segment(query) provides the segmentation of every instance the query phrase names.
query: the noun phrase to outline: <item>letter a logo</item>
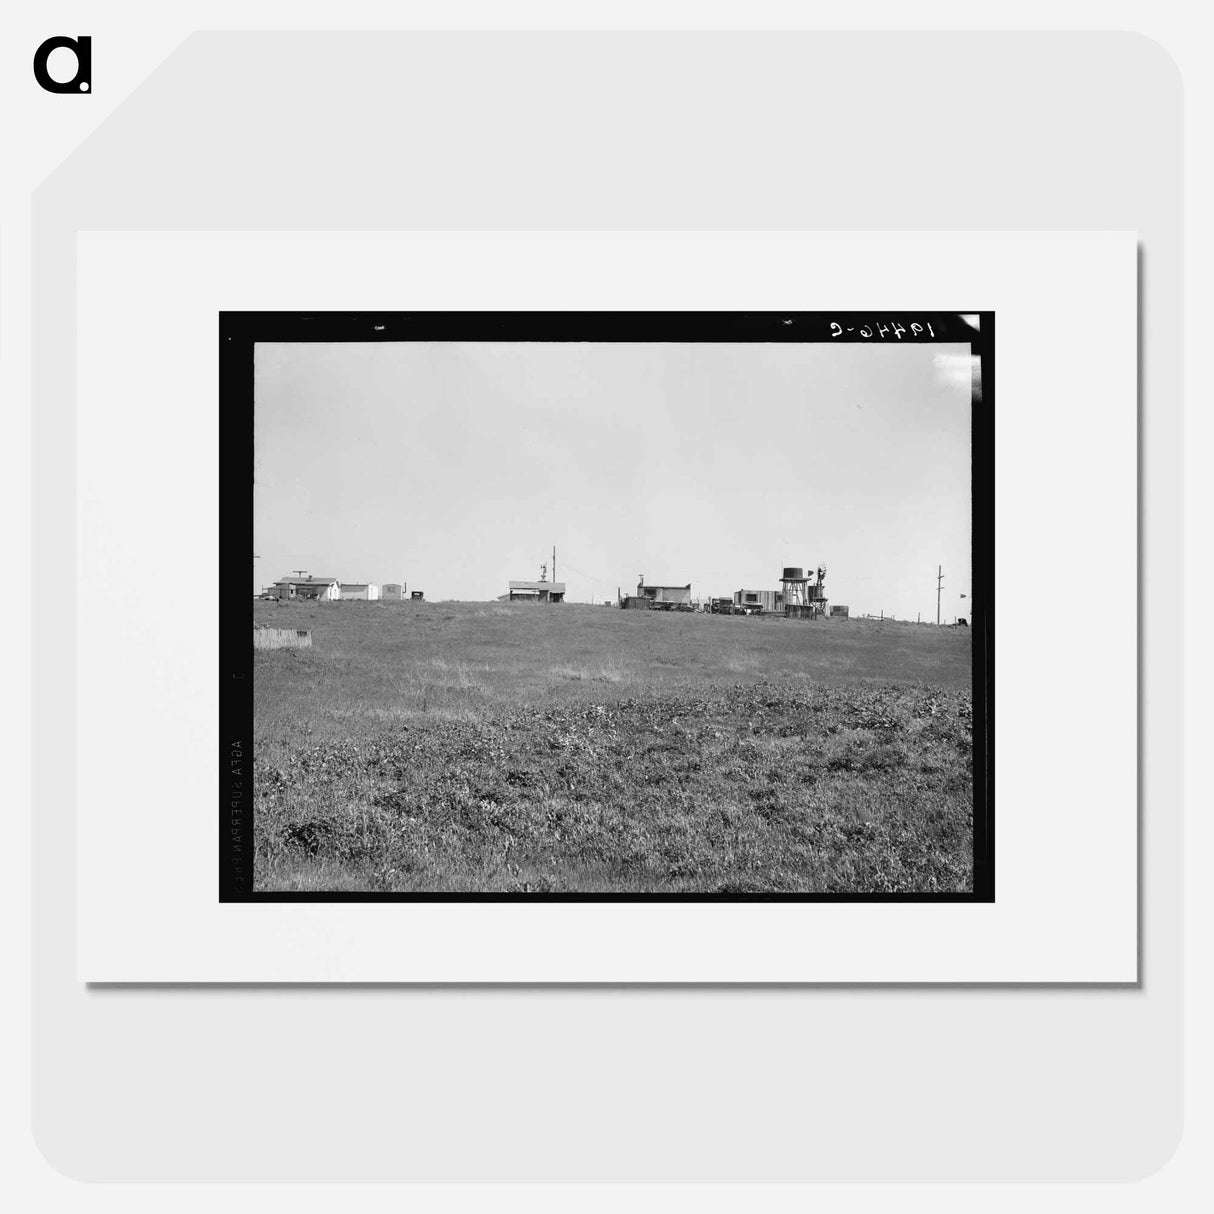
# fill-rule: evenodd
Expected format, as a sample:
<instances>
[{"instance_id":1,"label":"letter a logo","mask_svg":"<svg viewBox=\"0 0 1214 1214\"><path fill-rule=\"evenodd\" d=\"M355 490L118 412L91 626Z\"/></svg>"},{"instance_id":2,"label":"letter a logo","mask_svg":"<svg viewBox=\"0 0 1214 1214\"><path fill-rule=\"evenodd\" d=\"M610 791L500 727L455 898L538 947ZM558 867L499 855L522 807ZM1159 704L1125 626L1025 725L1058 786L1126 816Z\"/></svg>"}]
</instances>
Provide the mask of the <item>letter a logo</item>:
<instances>
[{"instance_id":1,"label":"letter a logo","mask_svg":"<svg viewBox=\"0 0 1214 1214\"><path fill-rule=\"evenodd\" d=\"M91 36L80 36L75 39L63 36L48 38L36 50L33 60L33 71L38 84L46 91L54 93L87 93L91 91ZM70 80L63 82L54 80L47 71L47 63L52 52L62 48L72 51L77 63L76 75Z\"/></svg>"}]
</instances>

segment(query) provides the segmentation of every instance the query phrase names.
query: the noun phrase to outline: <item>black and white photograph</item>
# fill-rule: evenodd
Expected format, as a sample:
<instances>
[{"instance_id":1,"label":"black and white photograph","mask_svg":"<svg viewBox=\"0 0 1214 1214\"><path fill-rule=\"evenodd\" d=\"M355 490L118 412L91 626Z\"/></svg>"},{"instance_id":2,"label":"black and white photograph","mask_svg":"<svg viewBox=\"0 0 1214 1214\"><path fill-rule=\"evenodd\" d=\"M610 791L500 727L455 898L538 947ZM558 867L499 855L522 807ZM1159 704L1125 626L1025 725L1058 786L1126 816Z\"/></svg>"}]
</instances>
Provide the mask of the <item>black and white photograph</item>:
<instances>
[{"instance_id":1,"label":"black and white photograph","mask_svg":"<svg viewBox=\"0 0 1214 1214\"><path fill-rule=\"evenodd\" d=\"M782 900L994 899L992 692L994 313L750 313L224 313L219 317L222 547L220 898L226 900Z\"/></svg>"}]
</instances>

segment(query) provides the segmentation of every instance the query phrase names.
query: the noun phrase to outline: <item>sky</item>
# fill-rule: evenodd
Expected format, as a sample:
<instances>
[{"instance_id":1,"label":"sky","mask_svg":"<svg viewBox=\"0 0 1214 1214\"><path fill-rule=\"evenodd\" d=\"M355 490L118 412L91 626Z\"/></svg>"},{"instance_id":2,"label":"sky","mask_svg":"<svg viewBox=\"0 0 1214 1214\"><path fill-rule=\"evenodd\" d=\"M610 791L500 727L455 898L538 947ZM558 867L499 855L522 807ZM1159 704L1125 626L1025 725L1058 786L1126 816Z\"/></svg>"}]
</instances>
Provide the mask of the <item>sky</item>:
<instances>
[{"instance_id":1,"label":"sky","mask_svg":"<svg viewBox=\"0 0 1214 1214\"><path fill-rule=\"evenodd\" d=\"M935 620L938 565L944 567L943 620L967 614L970 574L970 367L968 346L768 343L322 342L255 345L254 590L298 568L349 582L401 582L432 599L489 600L506 593L509 579L537 579L553 548L569 600L589 602L633 592L641 573L649 584L692 585L695 597L730 595L737 589L778 589L783 566L827 567L826 597L862 613Z\"/></svg>"}]
</instances>

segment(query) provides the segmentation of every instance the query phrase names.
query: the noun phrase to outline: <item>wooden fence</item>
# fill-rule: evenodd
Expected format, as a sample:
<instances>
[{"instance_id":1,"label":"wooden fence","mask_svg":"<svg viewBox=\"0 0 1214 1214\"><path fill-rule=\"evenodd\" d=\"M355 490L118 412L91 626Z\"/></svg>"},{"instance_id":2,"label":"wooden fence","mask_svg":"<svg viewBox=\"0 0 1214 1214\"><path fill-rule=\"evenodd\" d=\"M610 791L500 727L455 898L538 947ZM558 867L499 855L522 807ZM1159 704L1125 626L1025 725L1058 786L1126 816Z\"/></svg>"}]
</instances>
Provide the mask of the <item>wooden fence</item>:
<instances>
[{"instance_id":1,"label":"wooden fence","mask_svg":"<svg viewBox=\"0 0 1214 1214\"><path fill-rule=\"evenodd\" d=\"M264 628L253 630L254 649L303 648L312 646L311 632L306 630Z\"/></svg>"}]
</instances>

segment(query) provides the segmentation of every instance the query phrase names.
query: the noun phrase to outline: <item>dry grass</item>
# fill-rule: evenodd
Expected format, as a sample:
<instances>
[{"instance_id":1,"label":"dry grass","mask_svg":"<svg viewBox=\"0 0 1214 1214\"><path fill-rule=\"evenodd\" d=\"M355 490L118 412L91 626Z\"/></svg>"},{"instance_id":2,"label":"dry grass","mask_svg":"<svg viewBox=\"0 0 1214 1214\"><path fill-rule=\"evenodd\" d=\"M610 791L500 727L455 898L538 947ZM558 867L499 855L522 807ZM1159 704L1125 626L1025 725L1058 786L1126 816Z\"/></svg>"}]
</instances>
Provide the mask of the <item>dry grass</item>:
<instances>
[{"instance_id":1,"label":"dry grass","mask_svg":"<svg viewBox=\"0 0 1214 1214\"><path fill-rule=\"evenodd\" d=\"M324 606L256 605L260 623L313 630L314 649L256 653L256 888L410 891L853 891L966 890L971 882L972 745L969 632L866 621L814 622L618 611L580 606L354 603Z\"/></svg>"}]
</instances>

